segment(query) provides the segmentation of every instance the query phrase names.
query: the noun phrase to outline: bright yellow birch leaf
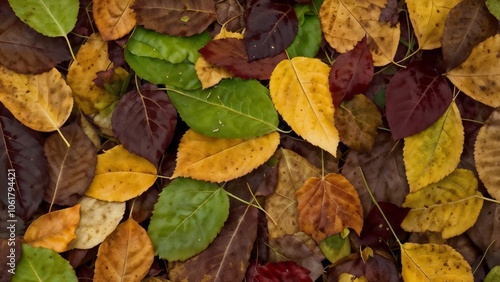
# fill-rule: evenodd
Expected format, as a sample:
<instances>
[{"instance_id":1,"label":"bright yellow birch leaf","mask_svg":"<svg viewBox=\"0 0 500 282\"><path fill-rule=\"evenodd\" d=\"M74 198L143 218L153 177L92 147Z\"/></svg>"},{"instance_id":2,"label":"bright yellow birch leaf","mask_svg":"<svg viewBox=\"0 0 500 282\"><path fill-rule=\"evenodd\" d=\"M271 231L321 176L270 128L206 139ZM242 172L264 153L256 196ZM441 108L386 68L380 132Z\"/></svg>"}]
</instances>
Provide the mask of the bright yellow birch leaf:
<instances>
[{"instance_id":1,"label":"bright yellow birch leaf","mask_svg":"<svg viewBox=\"0 0 500 282\"><path fill-rule=\"evenodd\" d=\"M323 149L336 157L339 140L339 135L334 123L334 111L333 102L329 88L329 84L328 79L330 70L329 66L317 59L302 57L294 57L293 59L281 61L276 67L272 73L270 80L270 92L272 100L276 108L283 118L291 127L294 131L310 143Z\"/></svg>"},{"instance_id":2,"label":"bright yellow birch leaf","mask_svg":"<svg viewBox=\"0 0 500 282\"><path fill-rule=\"evenodd\" d=\"M119 97L97 86L93 81L97 76L96 72L105 71L113 67L113 63L109 60L107 42L105 42L99 33L93 33L89 38L86 43L81 46L76 56L76 60L70 65L67 77L67 81L73 92L74 98L76 103L85 114L92 114L107 107L119 99Z\"/></svg>"},{"instance_id":3,"label":"bright yellow birch leaf","mask_svg":"<svg viewBox=\"0 0 500 282\"><path fill-rule=\"evenodd\" d=\"M119 39L129 33L134 28L137 23L135 13L130 7L134 2L134 0L93 0L93 17L97 27L103 39L107 41Z\"/></svg>"},{"instance_id":4,"label":"bright yellow birch leaf","mask_svg":"<svg viewBox=\"0 0 500 282\"><path fill-rule=\"evenodd\" d=\"M382 9L387 6L387 0L368 0L364 1L352 0L325 0L321 6L319 15L322 29L325 38L329 45L341 53L352 50L356 44L366 36L368 45L372 55L375 66L382 66L391 63L396 53L400 37L400 28L399 23L392 28L389 22L383 22L379 21Z\"/></svg>"},{"instance_id":5,"label":"bright yellow birch leaf","mask_svg":"<svg viewBox=\"0 0 500 282\"><path fill-rule=\"evenodd\" d=\"M78 204L72 207L48 213L41 216L31 223L27 229L23 241L33 247L41 247L53 250L58 253L66 251L70 242L76 237L75 232L80 220L80 205Z\"/></svg>"},{"instance_id":6,"label":"bright yellow birch leaf","mask_svg":"<svg viewBox=\"0 0 500 282\"><path fill-rule=\"evenodd\" d=\"M138 196L151 187L157 178L157 169L151 162L137 155L129 153L122 145L118 145L104 153L97 156L97 161L95 175L93 180L86 191L85 195L104 201L110 201L123 202Z\"/></svg>"},{"instance_id":7,"label":"bright yellow birch leaf","mask_svg":"<svg viewBox=\"0 0 500 282\"><path fill-rule=\"evenodd\" d=\"M54 68L47 72L36 75L24 74L19 74L7 69L0 65L0 101L14 116L20 122L33 130L47 132L58 130L65 122L69 117L73 107L73 99L70 88L62 77L59 71Z\"/></svg>"},{"instance_id":8,"label":"bright yellow birch leaf","mask_svg":"<svg viewBox=\"0 0 500 282\"><path fill-rule=\"evenodd\" d=\"M483 204L481 197L481 193L477 191L478 182L473 172L465 169L457 169L440 181L425 187L412 194L407 195L406 199L402 206L407 207L411 209L401 224L402 229L411 232L422 232L429 231L440 232L444 239L450 238L461 234L474 225L478 217Z\"/></svg>"},{"instance_id":9,"label":"bright yellow birch leaf","mask_svg":"<svg viewBox=\"0 0 500 282\"><path fill-rule=\"evenodd\" d=\"M128 220L120 224L102 243L99 248L95 264L94 281L112 282L115 281L123 282L128 281L139 281L146 276L150 269L154 259L154 250L151 240L148 235L146 230L130 217Z\"/></svg>"},{"instance_id":10,"label":"bright yellow birch leaf","mask_svg":"<svg viewBox=\"0 0 500 282\"><path fill-rule=\"evenodd\" d=\"M410 18L413 27L421 50L426 50L435 49L441 47L441 40L443 36L444 28L446 19L450 10L462 0L406 0L407 5Z\"/></svg>"},{"instance_id":11,"label":"bright yellow birch leaf","mask_svg":"<svg viewBox=\"0 0 500 282\"><path fill-rule=\"evenodd\" d=\"M470 282L474 281L472 271L470 266L461 254L448 245L442 244L426 244L406 243L401 246L402 276L404 282L446 281L453 281Z\"/></svg>"},{"instance_id":12,"label":"bright yellow birch leaf","mask_svg":"<svg viewBox=\"0 0 500 282\"><path fill-rule=\"evenodd\" d=\"M457 67L449 71L446 75L449 80L458 88L467 95L476 100L487 105L495 108L500 106L500 34L490 37L473 48L467 60Z\"/></svg>"},{"instance_id":13,"label":"bright yellow birch leaf","mask_svg":"<svg viewBox=\"0 0 500 282\"><path fill-rule=\"evenodd\" d=\"M266 135L251 139L221 139L204 136L190 129L185 134L182 138L178 149L176 167L172 177L190 177L195 179L213 182L223 182L231 180L247 174L268 160L275 153L280 141L280 137L277 132L273 132Z\"/></svg>"},{"instance_id":14,"label":"bright yellow birch leaf","mask_svg":"<svg viewBox=\"0 0 500 282\"><path fill-rule=\"evenodd\" d=\"M459 162L464 143L464 130L459 110L454 101L445 112L436 122L426 129L414 135L405 138L403 154L407 178L411 192L415 192L428 185L439 181L454 171Z\"/></svg>"},{"instance_id":15,"label":"bright yellow birch leaf","mask_svg":"<svg viewBox=\"0 0 500 282\"><path fill-rule=\"evenodd\" d=\"M321 170L309 163L306 159L294 152L286 149L281 149L279 153L280 158L278 166L278 181L274 193L266 197L265 208L267 212L267 222L269 239L279 238L285 235L292 235L300 231L298 223L297 202L295 193L306 181L309 177L321 177Z\"/></svg>"},{"instance_id":16,"label":"bright yellow birch leaf","mask_svg":"<svg viewBox=\"0 0 500 282\"><path fill-rule=\"evenodd\" d=\"M67 249L77 248L78 249L90 249L104 241L108 235L114 231L123 217L126 205L124 202L110 202L102 201L89 197L83 196L79 202L81 206L80 211L80 221L75 231L76 237L70 244Z\"/></svg>"},{"instance_id":17,"label":"bright yellow birch leaf","mask_svg":"<svg viewBox=\"0 0 500 282\"><path fill-rule=\"evenodd\" d=\"M474 158L479 177L484 184L489 194L496 200L500 200L500 150L499 152L500 144L500 108L496 108L491 114L479 131L476 139L474 151Z\"/></svg>"}]
</instances>

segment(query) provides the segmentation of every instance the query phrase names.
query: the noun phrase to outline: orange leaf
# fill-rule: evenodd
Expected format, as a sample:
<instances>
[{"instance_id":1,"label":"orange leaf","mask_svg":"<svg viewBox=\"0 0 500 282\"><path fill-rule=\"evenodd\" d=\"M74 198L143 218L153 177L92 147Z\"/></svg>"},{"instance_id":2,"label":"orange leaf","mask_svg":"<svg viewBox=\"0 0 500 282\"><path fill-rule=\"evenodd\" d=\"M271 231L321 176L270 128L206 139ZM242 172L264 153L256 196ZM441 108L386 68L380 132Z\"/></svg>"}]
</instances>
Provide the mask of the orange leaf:
<instances>
[{"instance_id":1,"label":"orange leaf","mask_svg":"<svg viewBox=\"0 0 500 282\"><path fill-rule=\"evenodd\" d=\"M341 232L344 228L348 227L354 229L359 236L363 225L362 209L359 197L355 189L349 181L343 176L339 174L331 173L321 178L313 177L308 179L302 187L296 191L298 205L299 225L302 231L311 235L316 242L320 242L327 237Z\"/></svg>"},{"instance_id":2,"label":"orange leaf","mask_svg":"<svg viewBox=\"0 0 500 282\"><path fill-rule=\"evenodd\" d=\"M136 25L136 19L134 11L129 7L133 4L133 0L128 1L114 0L93 0L93 12L96 25L104 40L115 40L120 38L129 33Z\"/></svg>"}]
</instances>

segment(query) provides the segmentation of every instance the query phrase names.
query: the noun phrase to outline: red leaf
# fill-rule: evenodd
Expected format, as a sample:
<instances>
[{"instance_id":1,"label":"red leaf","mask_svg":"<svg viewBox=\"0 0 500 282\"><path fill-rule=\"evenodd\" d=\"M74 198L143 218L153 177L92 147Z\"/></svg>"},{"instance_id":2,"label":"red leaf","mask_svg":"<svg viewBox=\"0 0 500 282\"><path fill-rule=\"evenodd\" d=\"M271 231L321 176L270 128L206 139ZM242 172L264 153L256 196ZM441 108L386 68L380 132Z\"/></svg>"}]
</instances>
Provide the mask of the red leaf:
<instances>
[{"instance_id":1,"label":"red leaf","mask_svg":"<svg viewBox=\"0 0 500 282\"><path fill-rule=\"evenodd\" d=\"M268 57L272 57L284 51L293 41L298 31L298 21L293 7L287 4L267 3L258 3L250 9L246 22L246 28L244 41L249 60L251 61Z\"/></svg>"},{"instance_id":2,"label":"red leaf","mask_svg":"<svg viewBox=\"0 0 500 282\"><path fill-rule=\"evenodd\" d=\"M292 261L287 261L285 262L280 262L268 263L264 265L259 265L259 266L254 263L251 264L247 271L246 278L246 282L263 282L261 281L270 282L305 282L312 281L309 275L310 271Z\"/></svg>"},{"instance_id":3,"label":"red leaf","mask_svg":"<svg viewBox=\"0 0 500 282\"><path fill-rule=\"evenodd\" d=\"M432 68L433 64L429 62L413 62L408 65L406 69L399 70L392 78L388 86L386 94L386 113L388 122L394 139L400 139L417 133L425 129L435 122L447 109L452 100L452 92L445 78L439 74Z\"/></svg>"},{"instance_id":4,"label":"red leaf","mask_svg":"<svg viewBox=\"0 0 500 282\"><path fill-rule=\"evenodd\" d=\"M350 100L355 94L364 94L373 78L374 73L374 69L372 56L368 48L367 42L365 37L352 50L338 56L330 71L329 79L330 89L332 95L334 106L338 107L343 100Z\"/></svg>"}]
</instances>

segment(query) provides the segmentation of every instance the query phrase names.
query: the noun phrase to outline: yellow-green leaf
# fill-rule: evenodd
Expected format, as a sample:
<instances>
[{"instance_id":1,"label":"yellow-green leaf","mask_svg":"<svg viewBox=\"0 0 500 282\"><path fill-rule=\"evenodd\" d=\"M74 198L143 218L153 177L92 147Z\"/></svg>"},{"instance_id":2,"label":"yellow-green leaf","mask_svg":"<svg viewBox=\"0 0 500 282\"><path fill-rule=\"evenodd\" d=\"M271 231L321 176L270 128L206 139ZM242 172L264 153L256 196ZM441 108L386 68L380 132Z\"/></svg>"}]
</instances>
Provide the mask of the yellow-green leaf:
<instances>
[{"instance_id":1,"label":"yellow-green leaf","mask_svg":"<svg viewBox=\"0 0 500 282\"><path fill-rule=\"evenodd\" d=\"M411 192L415 192L420 189L430 184L440 180L455 170L459 162L463 148L464 140L464 130L460 115L458 108L453 101L445 112L436 122L426 129L414 135L405 138L403 155L407 177Z\"/></svg>"},{"instance_id":2,"label":"yellow-green leaf","mask_svg":"<svg viewBox=\"0 0 500 282\"><path fill-rule=\"evenodd\" d=\"M278 132L273 132L266 135L251 139L220 139L204 136L190 129L185 134L181 140L178 150L176 167L172 177L190 177L195 179L213 182L222 182L231 180L247 174L268 160L276 150L280 140Z\"/></svg>"},{"instance_id":3,"label":"yellow-green leaf","mask_svg":"<svg viewBox=\"0 0 500 282\"><path fill-rule=\"evenodd\" d=\"M118 39L129 33L136 25L136 19L134 11L130 7L134 2L133 0L129 1L113 0L93 0L93 16L96 25L103 38L108 41Z\"/></svg>"},{"instance_id":4,"label":"yellow-green leaf","mask_svg":"<svg viewBox=\"0 0 500 282\"><path fill-rule=\"evenodd\" d=\"M54 68L47 72L35 75L25 74L19 74L8 69L0 65L0 102L13 114L15 118L28 127L38 131L49 132L59 129L68 119L73 107L73 99L71 90L62 77L59 71Z\"/></svg>"},{"instance_id":5,"label":"yellow-green leaf","mask_svg":"<svg viewBox=\"0 0 500 282\"><path fill-rule=\"evenodd\" d=\"M474 225L478 217L484 201L478 197L483 196L477 190L478 182L473 172L465 169L457 169L454 172L438 182L425 187L414 193L408 195L402 207L407 207L411 209L401 224L402 229L411 232L423 232L428 231L441 232L443 238L450 238L461 234Z\"/></svg>"},{"instance_id":6,"label":"yellow-green leaf","mask_svg":"<svg viewBox=\"0 0 500 282\"><path fill-rule=\"evenodd\" d=\"M278 64L271 75L270 84L270 92L274 105L285 121L291 126L294 131L312 144L317 146L336 156L337 148L339 141L339 135L334 123L334 111L333 102L329 88L328 78L330 69L329 66L317 59L302 57L296 57L290 60L284 60Z\"/></svg>"},{"instance_id":7,"label":"yellow-green leaf","mask_svg":"<svg viewBox=\"0 0 500 282\"><path fill-rule=\"evenodd\" d=\"M98 155L96 167L95 176L89 187L85 193L85 195L104 201L112 201L123 202L138 196L151 187L157 178L157 171L155 166L147 160L137 155L128 152L122 145L118 145L102 154Z\"/></svg>"}]
</instances>

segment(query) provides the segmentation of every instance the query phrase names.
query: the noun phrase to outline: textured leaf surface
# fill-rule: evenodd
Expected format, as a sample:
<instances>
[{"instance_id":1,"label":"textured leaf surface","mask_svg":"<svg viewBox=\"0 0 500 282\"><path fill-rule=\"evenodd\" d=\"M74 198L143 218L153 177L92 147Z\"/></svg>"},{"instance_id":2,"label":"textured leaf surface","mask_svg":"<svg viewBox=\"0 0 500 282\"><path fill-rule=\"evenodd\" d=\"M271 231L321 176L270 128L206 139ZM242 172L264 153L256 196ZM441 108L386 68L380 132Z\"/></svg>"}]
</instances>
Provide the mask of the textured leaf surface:
<instances>
[{"instance_id":1,"label":"textured leaf surface","mask_svg":"<svg viewBox=\"0 0 500 282\"><path fill-rule=\"evenodd\" d=\"M103 39L107 41L119 39L129 33L133 29L136 24L136 19L134 11L129 6L135 1L128 1L114 0L110 1L106 0L98 0L93 2L93 12L95 23Z\"/></svg>"},{"instance_id":2,"label":"textured leaf surface","mask_svg":"<svg viewBox=\"0 0 500 282\"><path fill-rule=\"evenodd\" d=\"M93 281L137 281L145 277L149 270L154 259L154 252L152 244L145 229L130 218L119 225L106 239L100 246L95 263L95 272Z\"/></svg>"},{"instance_id":3,"label":"textured leaf surface","mask_svg":"<svg viewBox=\"0 0 500 282\"><path fill-rule=\"evenodd\" d=\"M122 145L118 145L104 153L97 156L97 160L95 176L85 193L85 195L101 200L108 201L115 201L122 202L138 196L148 189L157 180L156 167L152 163L145 159L129 152L122 146Z\"/></svg>"},{"instance_id":4,"label":"textured leaf surface","mask_svg":"<svg viewBox=\"0 0 500 282\"><path fill-rule=\"evenodd\" d=\"M273 262L258 266L254 264L250 265L249 269L246 276L246 281L250 282L267 281L273 282L286 281L312 282L311 278L308 276L310 271L292 261L287 261L285 262Z\"/></svg>"},{"instance_id":5,"label":"textured leaf surface","mask_svg":"<svg viewBox=\"0 0 500 282\"><path fill-rule=\"evenodd\" d=\"M291 126L294 131L312 144L320 147L335 156L339 141L338 132L334 124L334 110L328 82L329 66L317 59L302 57L296 57L289 60L285 60L279 63L272 74L270 82L270 91L273 102L276 108L286 122Z\"/></svg>"},{"instance_id":6,"label":"textured leaf surface","mask_svg":"<svg viewBox=\"0 0 500 282\"><path fill-rule=\"evenodd\" d=\"M202 90L190 91L172 90L168 92L169 97L179 113L182 119L194 130L206 136L218 138L251 138L264 135L276 130L278 123L278 116L269 97L268 89L255 80L230 79L221 81L216 87Z\"/></svg>"},{"instance_id":7,"label":"textured leaf surface","mask_svg":"<svg viewBox=\"0 0 500 282\"><path fill-rule=\"evenodd\" d=\"M188 130L182 138L178 148L176 167L172 177L186 177L213 182L223 182L231 180L247 174L265 162L273 155L277 148L280 140L279 135L276 131L263 136L252 139L221 139L205 136L197 133L192 130Z\"/></svg>"},{"instance_id":8,"label":"textured leaf surface","mask_svg":"<svg viewBox=\"0 0 500 282\"><path fill-rule=\"evenodd\" d=\"M414 192L432 183L439 181L452 172L458 165L463 148L464 140L464 131L459 110L453 101L444 114L432 125L419 133L405 138L404 149L403 155L405 164L407 178L411 192Z\"/></svg>"},{"instance_id":9,"label":"textured leaf surface","mask_svg":"<svg viewBox=\"0 0 500 282\"><path fill-rule=\"evenodd\" d=\"M80 205L75 205L75 206L61 210L56 211L45 214L38 218L29 225L24 236L24 242L33 247L42 247L53 250L58 253L66 251L69 243L76 237L75 232L80 219Z\"/></svg>"},{"instance_id":10,"label":"textured leaf surface","mask_svg":"<svg viewBox=\"0 0 500 282\"><path fill-rule=\"evenodd\" d=\"M462 234L476 222L483 203L483 199L477 198L483 196L477 190L478 183L473 172L463 169L458 169L437 183L429 185L414 193L408 195L402 207L412 208L400 226L407 231L416 232L432 231L437 232L441 232L443 238L446 239Z\"/></svg>"},{"instance_id":11,"label":"textured leaf surface","mask_svg":"<svg viewBox=\"0 0 500 282\"><path fill-rule=\"evenodd\" d=\"M25 125L35 130L48 132L59 129L69 117L73 106L73 99L71 95L71 90L62 77L60 72L54 68L47 72L37 75L29 75L19 74L0 66L0 100L19 121Z\"/></svg>"},{"instance_id":12,"label":"textured leaf surface","mask_svg":"<svg viewBox=\"0 0 500 282\"><path fill-rule=\"evenodd\" d=\"M434 244L424 244L406 243L401 246L402 272L403 281L455 281L459 276L461 281L474 281L470 265L464 259L462 255L448 245Z\"/></svg>"},{"instance_id":13,"label":"textured leaf surface","mask_svg":"<svg viewBox=\"0 0 500 282\"><path fill-rule=\"evenodd\" d=\"M181 260L185 260L205 250L208 246L215 238L223 226L229 214L229 201L227 193L217 185L201 181L184 178L178 178L173 181L161 192L148 228L148 232L154 245L156 254L160 257L170 261Z\"/></svg>"}]
</instances>

